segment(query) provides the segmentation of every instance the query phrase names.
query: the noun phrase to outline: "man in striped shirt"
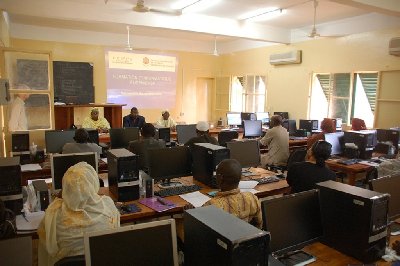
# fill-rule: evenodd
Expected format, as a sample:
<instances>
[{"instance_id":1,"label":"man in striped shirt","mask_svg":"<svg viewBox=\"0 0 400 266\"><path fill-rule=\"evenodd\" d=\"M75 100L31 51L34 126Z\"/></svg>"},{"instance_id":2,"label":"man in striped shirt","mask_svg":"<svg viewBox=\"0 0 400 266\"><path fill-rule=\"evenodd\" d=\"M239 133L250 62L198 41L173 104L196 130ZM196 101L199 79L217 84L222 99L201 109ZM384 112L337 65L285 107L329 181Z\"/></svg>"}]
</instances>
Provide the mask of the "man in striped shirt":
<instances>
[{"instance_id":1,"label":"man in striped shirt","mask_svg":"<svg viewBox=\"0 0 400 266\"><path fill-rule=\"evenodd\" d=\"M216 196L204 204L204 206L213 205L220 208L241 219L259 228L262 228L262 216L260 202L256 196L249 192L241 193L238 187L239 182L241 178L241 165L237 160L231 159L226 159L219 164L216 171L217 178L217 182L221 190Z\"/></svg>"}]
</instances>

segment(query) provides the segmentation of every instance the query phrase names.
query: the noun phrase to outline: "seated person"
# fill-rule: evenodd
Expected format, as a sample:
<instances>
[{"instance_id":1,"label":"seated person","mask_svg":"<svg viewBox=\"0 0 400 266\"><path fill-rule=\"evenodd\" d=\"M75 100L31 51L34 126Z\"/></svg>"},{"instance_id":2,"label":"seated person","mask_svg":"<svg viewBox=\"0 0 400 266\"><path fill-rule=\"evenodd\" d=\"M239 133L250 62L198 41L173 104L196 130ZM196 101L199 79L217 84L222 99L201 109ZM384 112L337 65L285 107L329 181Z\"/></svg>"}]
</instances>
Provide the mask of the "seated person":
<instances>
[{"instance_id":1,"label":"seated person","mask_svg":"<svg viewBox=\"0 0 400 266\"><path fill-rule=\"evenodd\" d=\"M319 140L325 140L324 135L327 133L332 133L336 131L335 125L333 120L329 118L324 118L324 119L321 123L320 129L321 127L322 132L312 135L307 141L307 149L310 149L314 143L318 141Z\"/></svg>"},{"instance_id":2,"label":"seated person","mask_svg":"<svg viewBox=\"0 0 400 266\"><path fill-rule=\"evenodd\" d=\"M75 135L74 137L75 143L66 143L63 147L62 153L65 154L75 153L90 152L95 152L98 154L98 158L99 158L101 153L102 153L102 148L98 145L95 143L90 143L89 140L89 135L87 131L83 128L82 128L75 130Z\"/></svg>"},{"instance_id":3,"label":"seated person","mask_svg":"<svg viewBox=\"0 0 400 266\"><path fill-rule=\"evenodd\" d=\"M148 169L148 161L147 150L153 148L165 148L166 144L164 140L158 140L154 138L155 134L155 127L150 123L145 123L141 129L141 133L142 139L129 142L129 146L128 149L135 154L139 156L138 161L139 169L147 171Z\"/></svg>"},{"instance_id":4,"label":"seated person","mask_svg":"<svg viewBox=\"0 0 400 266\"><path fill-rule=\"evenodd\" d=\"M144 117L139 115L138 109L136 107L132 107L129 115L123 117L123 127L138 127L140 130L146 122Z\"/></svg>"},{"instance_id":5,"label":"seated person","mask_svg":"<svg viewBox=\"0 0 400 266\"><path fill-rule=\"evenodd\" d=\"M16 233L15 222L15 214L10 210L6 209L4 202L0 199L0 239L3 239L10 238L14 237Z\"/></svg>"},{"instance_id":6,"label":"seated person","mask_svg":"<svg viewBox=\"0 0 400 266\"><path fill-rule=\"evenodd\" d=\"M206 202L203 206L213 205L220 208L229 213L259 228L262 228L262 215L260 202L256 196L249 192L244 192L242 193L238 187L242 174L241 170L242 170L240 163L234 159L224 159L217 167L216 171L217 183L221 190L221 191L217 193L215 197Z\"/></svg>"},{"instance_id":7,"label":"seated person","mask_svg":"<svg viewBox=\"0 0 400 266\"><path fill-rule=\"evenodd\" d=\"M56 198L48 207L38 229L39 241L38 253L39 259L39 265L52 265L62 258L84 254L84 248L83 237L86 232L100 231L120 227L120 215L113 201L110 197L98 194L99 188L99 183L97 173L90 165L85 162L81 162L68 169L63 178L62 183L63 190L62 194L62 198Z\"/></svg>"},{"instance_id":8,"label":"seated person","mask_svg":"<svg viewBox=\"0 0 400 266\"><path fill-rule=\"evenodd\" d=\"M210 143L215 145L219 145L217 139L209 135L209 125L208 123L204 121L199 121L196 126L196 130L197 136L190 139L183 145L191 147L196 143Z\"/></svg>"},{"instance_id":9,"label":"seated person","mask_svg":"<svg viewBox=\"0 0 400 266\"><path fill-rule=\"evenodd\" d=\"M99 112L98 108L94 108L91 110L90 117L86 117L83 122L82 125L83 128L91 128L96 129L101 133L106 133L110 129L110 125L108 121L103 117L99 117Z\"/></svg>"},{"instance_id":10,"label":"seated person","mask_svg":"<svg viewBox=\"0 0 400 266\"><path fill-rule=\"evenodd\" d=\"M176 123L175 122L170 116L170 114L168 110L164 110L163 112L162 110L162 116L156 123L156 124L158 127L162 127L171 128L171 130L175 131L176 127Z\"/></svg>"},{"instance_id":11,"label":"seated person","mask_svg":"<svg viewBox=\"0 0 400 266\"><path fill-rule=\"evenodd\" d=\"M289 155L289 136L288 132L282 125L282 117L278 115L273 115L270 120L270 128L263 137L259 141L262 146L267 146L268 150L267 154L261 154L261 165L264 167L268 165L272 165L279 166L286 165Z\"/></svg>"},{"instance_id":12,"label":"seated person","mask_svg":"<svg viewBox=\"0 0 400 266\"><path fill-rule=\"evenodd\" d=\"M295 163L288 169L287 178L286 177L287 182L291 187L291 193L297 193L303 191L311 190L316 188L316 183L336 179L336 174L331 170L325 166L325 161L330 157L331 151L331 144L323 140L319 140L307 151L306 160L305 162L299 162Z\"/></svg>"},{"instance_id":13,"label":"seated person","mask_svg":"<svg viewBox=\"0 0 400 266\"><path fill-rule=\"evenodd\" d=\"M365 121L359 118L353 118L351 122L352 128L352 130L356 131L365 130L367 129L365 122Z\"/></svg>"}]
</instances>

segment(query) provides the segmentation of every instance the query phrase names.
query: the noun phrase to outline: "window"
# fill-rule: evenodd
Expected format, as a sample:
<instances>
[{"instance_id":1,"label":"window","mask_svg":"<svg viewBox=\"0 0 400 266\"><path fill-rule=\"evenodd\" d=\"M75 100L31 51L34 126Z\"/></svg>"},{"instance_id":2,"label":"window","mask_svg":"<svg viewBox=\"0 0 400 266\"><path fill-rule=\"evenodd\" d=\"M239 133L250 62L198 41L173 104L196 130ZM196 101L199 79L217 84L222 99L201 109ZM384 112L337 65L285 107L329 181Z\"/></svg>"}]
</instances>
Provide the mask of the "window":
<instances>
[{"instance_id":1,"label":"window","mask_svg":"<svg viewBox=\"0 0 400 266\"><path fill-rule=\"evenodd\" d=\"M344 123L350 123L352 117L357 117L363 119L368 127L372 127L374 120L374 113L375 109L378 73L343 73L321 74L314 74L313 78L310 102L310 119L316 119L321 120L326 117L335 118L342 118Z\"/></svg>"},{"instance_id":2,"label":"window","mask_svg":"<svg viewBox=\"0 0 400 266\"><path fill-rule=\"evenodd\" d=\"M241 112L264 112L265 108L266 97L266 93L265 76L256 76L251 75L247 76L232 76L230 99L230 111Z\"/></svg>"}]
</instances>

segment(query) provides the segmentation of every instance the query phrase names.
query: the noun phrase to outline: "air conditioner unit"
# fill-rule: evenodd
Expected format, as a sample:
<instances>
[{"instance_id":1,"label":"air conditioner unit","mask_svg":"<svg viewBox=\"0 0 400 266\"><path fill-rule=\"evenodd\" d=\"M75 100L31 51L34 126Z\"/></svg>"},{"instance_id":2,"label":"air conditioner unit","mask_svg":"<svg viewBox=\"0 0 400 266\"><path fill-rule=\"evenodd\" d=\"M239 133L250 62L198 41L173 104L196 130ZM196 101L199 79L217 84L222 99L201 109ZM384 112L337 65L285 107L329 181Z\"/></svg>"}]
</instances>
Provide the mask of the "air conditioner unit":
<instances>
[{"instance_id":1,"label":"air conditioner unit","mask_svg":"<svg viewBox=\"0 0 400 266\"><path fill-rule=\"evenodd\" d=\"M284 53L276 54L271 54L269 60L270 64L273 65L292 64L297 64L301 63L302 59L302 51L300 50L297 50L293 51Z\"/></svg>"},{"instance_id":2,"label":"air conditioner unit","mask_svg":"<svg viewBox=\"0 0 400 266\"><path fill-rule=\"evenodd\" d=\"M389 54L392 55L396 56L400 56L400 37L394 37L396 38L392 38L389 42Z\"/></svg>"}]
</instances>

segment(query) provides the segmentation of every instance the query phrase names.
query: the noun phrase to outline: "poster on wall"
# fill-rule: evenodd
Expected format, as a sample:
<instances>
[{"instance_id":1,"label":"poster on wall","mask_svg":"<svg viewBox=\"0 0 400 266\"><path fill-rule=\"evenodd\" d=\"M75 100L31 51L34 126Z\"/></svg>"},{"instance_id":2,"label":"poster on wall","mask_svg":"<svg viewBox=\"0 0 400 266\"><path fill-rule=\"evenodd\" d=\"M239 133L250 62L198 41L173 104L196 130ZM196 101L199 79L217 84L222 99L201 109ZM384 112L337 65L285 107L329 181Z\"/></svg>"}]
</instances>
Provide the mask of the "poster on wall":
<instances>
[{"instance_id":1,"label":"poster on wall","mask_svg":"<svg viewBox=\"0 0 400 266\"><path fill-rule=\"evenodd\" d=\"M175 107L177 70L177 57L174 55L151 53L145 53L141 51L121 51L105 50L107 88L107 103L128 104L124 108L129 109L134 106L140 109L160 109L171 108Z\"/></svg>"}]
</instances>

